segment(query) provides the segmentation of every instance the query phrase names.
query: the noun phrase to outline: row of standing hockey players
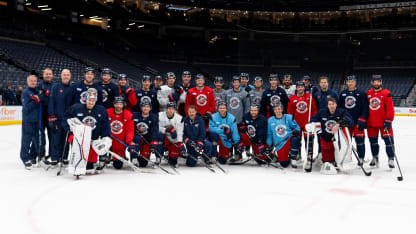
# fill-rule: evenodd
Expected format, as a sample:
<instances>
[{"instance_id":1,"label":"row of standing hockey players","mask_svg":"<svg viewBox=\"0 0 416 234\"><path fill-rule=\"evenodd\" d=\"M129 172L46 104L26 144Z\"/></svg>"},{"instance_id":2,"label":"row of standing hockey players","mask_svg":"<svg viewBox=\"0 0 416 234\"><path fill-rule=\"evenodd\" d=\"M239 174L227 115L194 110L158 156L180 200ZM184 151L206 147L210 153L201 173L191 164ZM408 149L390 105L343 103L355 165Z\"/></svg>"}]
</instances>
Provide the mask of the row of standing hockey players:
<instances>
[{"instance_id":1,"label":"row of standing hockey players","mask_svg":"<svg viewBox=\"0 0 416 234\"><path fill-rule=\"evenodd\" d=\"M260 164L276 162L285 167L297 167L302 138L310 144L306 146L310 155L313 151L313 133L320 124L321 129L318 139L323 162L335 164L333 138L338 129L347 127L354 138L359 157L358 164L363 165L365 153L365 128L371 145L372 160L369 166L378 166L379 149L378 138L379 131L386 144L389 167L394 168L393 135L392 122L394 118L394 110L391 93L382 87L382 79L380 75L373 75L371 82L372 88L366 92L357 88L357 78L351 75L346 78L347 88L339 94L328 88L328 77L320 77L319 86L312 86L310 76L305 76L293 86L290 74L283 77L283 85L279 87L279 80L276 74L271 74L268 79L269 88L263 89L263 77L256 76L251 85L247 72L233 77L230 89L223 90L224 81L222 77L215 77L214 89L205 86L205 77L201 74L196 75L193 82L190 72L184 70L180 83L173 72L167 73L164 79L160 76L152 77L144 75L141 81L142 87L136 90L128 86L127 75L119 74L118 85L111 82L111 70L106 68L101 71L101 81L94 82L94 69L86 68L84 79L70 85L71 73L68 69L62 70L59 81L52 83L53 73L51 69L44 70L42 79L38 81L36 76L30 75L27 79L28 86L22 94L23 116L21 148L20 158L27 169L38 163L54 166L60 162L67 163L68 148L65 143L73 140L67 120L74 117L93 128L91 141L103 138L112 139L112 151L124 157L126 146L131 150L131 161L141 167L146 167L152 151L156 154L156 163L160 162L162 156L167 151L169 165L176 167L180 155L189 155L186 160L186 166L195 166L199 155L209 163L214 159L222 164L241 161L242 153L252 147L254 160ZM87 170L94 170L100 167L97 162L109 161L106 155L97 155L92 148L88 158ZM123 166L122 161L112 158L113 166L118 169ZM49 155L45 157L46 136L49 140Z\"/></svg>"}]
</instances>

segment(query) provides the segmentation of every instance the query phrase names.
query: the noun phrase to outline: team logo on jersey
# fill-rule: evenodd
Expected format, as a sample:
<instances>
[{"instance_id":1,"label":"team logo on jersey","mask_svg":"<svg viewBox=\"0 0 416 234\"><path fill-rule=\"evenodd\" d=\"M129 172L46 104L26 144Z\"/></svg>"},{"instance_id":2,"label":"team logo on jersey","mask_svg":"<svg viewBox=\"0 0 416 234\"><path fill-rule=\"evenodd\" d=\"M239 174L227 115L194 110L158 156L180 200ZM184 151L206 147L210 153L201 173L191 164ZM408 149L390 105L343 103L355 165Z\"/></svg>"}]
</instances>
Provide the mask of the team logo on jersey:
<instances>
[{"instance_id":1,"label":"team logo on jersey","mask_svg":"<svg viewBox=\"0 0 416 234\"><path fill-rule=\"evenodd\" d=\"M136 124L136 128L137 132L141 135L145 135L149 132L148 131L149 128L147 124L143 122L138 122L140 123Z\"/></svg>"},{"instance_id":2,"label":"team logo on jersey","mask_svg":"<svg viewBox=\"0 0 416 234\"><path fill-rule=\"evenodd\" d=\"M96 127L96 122L97 122L95 118L91 116L85 116L87 117L83 118L82 122L86 125L91 127L93 131Z\"/></svg>"},{"instance_id":3,"label":"team logo on jersey","mask_svg":"<svg viewBox=\"0 0 416 234\"><path fill-rule=\"evenodd\" d=\"M85 91L81 93L80 98L80 102L81 104L85 104L87 99L88 92L86 91Z\"/></svg>"},{"instance_id":4,"label":"team logo on jersey","mask_svg":"<svg viewBox=\"0 0 416 234\"><path fill-rule=\"evenodd\" d=\"M148 96L144 96L140 99L140 103L142 103L146 102L151 103L151 98Z\"/></svg>"},{"instance_id":5,"label":"team logo on jersey","mask_svg":"<svg viewBox=\"0 0 416 234\"><path fill-rule=\"evenodd\" d=\"M278 137L285 137L287 134L286 127L287 126L283 125L280 124L276 126L275 130Z\"/></svg>"},{"instance_id":6,"label":"team logo on jersey","mask_svg":"<svg viewBox=\"0 0 416 234\"><path fill-rule=\"evenodd\" d=\"M261 101L261 97L259 96L255 96L252 98L252 102L255 104L260 105Z\"/></svg>"},{"instance_id":7,"label":"team logo on jersey","mask_svg":"<svg viewBox=\"0 0 416 234\"><path fill-rule=\"evenodd\" d=\"M307 112L308 108L307 103L304 101L299 101L296 105L296 109L298 113L303 113Z\"/></svg>"},{"instance_id":8,"label":"team logo on jersey","mask_svg":"<svg viewBox=\"0 0 416 234\"><path fill-rule=\"evenodd\" d=\"M111 121L110 127L111 125L111 132L114 134L118 134L122 133L123 129L123 125L122 122L121 122L117 120L116 120L112 122Z\"/></svg>"},{"instance_id":9,"label":"team logo on jersey","mask_svg":"<svg viewBox=\"0 0 416 234\"><path fill-rule=\"evenodd\" d=\"M103 102L106 102L108 98L108 92L104 89L103 88L102 93Z\"/></svg>"},{"instance_id":10,"label":"team logo on jersey","mask_svg":"<svg viewBox=\"0 0 416 234\"><path fill-rule=\"evenodd\" d=\"M271 96L270 101L272 105L275 104L280 103L280 96L276 95L272 95L274 96Z\"/></svg>"},{"instance_id":11,"label":"team logo on jersey","mask_svg":"<svg viewBox=\"0 0 416 234\"><path fill-rule=\"evenodd\" d=\"M231 128L226 124L221 124L220 126L219 124L219 129L227 128ZM218 125L218 122L217 123Z\"/></svg>"},{"instance_id":12,"label":"team logo on jersey","mask_svg":"<svg viewBox=\"0 0 416 234\"><path fill-rule=\"evenodd\" d=\"M199 106L205 106L207 103L207 96L204 94L200 94L196 97L196 101Z\"/></svg>"},{"instance_id":13,"label":"team logo on jersey","mask_svg":"<svg viewBox=\"0 0 416 234\"><path fill-rule=\"evenodd\" d=\"M251 138L255 137L256 135L256 128L252 125L248 125L247 128L247 135Z\"/></svg>"},{"instance_id":14,"label":"team logo on jersey","mask_svg":"<svg viewBox=\"0 0 416 234\"><path fill-rule=\"evenodd\" d=\"M233 97L230 99L230 103L229 104L232 109L238 109L240 106L240 101L237 97Z\"/></svg>"},{"instance_id":15,"label":"team logo on jersey","mask_svg":"<svg viewBox=\"0 0 416 234\"><path fill-rule=\"evenodd\" d=\"M355 107L356 105L356 98L352 96L347 96L345 100L345 107L349 109L351 109Z\"/></svg>"},{"instance_id":16,"label":"team logo on jersey","mask_svg":"<svg viewBox=\"0 0 416 234\"><path fill-rule=\"evenodd\" d=\"M369 104L369 108L372 110L377 110L379 109L381 105L380 106L381 102L380 99L376 97L374 97L370 99Z\"/></svg>"},{"instance_id":17,"label":"team logo on jersey","mask_svg":"<svg viewBox=\"0 0 416 234\"><path fill-rule=\"evenodd\" d=\"M332 134L333 127L338 123L334 120L330 120L326 122L325 123L325 130L327 133L331 133Z\"/></svg>"}]
</instances>

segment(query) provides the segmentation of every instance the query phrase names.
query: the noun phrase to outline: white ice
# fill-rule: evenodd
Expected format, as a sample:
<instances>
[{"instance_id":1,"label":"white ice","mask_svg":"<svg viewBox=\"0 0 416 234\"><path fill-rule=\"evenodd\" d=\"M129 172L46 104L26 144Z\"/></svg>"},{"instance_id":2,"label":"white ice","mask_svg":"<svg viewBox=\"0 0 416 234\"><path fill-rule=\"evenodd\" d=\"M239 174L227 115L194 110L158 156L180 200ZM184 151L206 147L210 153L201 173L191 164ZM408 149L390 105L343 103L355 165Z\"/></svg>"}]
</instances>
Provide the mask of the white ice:
<instances>
[{"instance_id":1,"label":"white ice","mask_svg":"<svg viewBox=\"0 0 416 234\"><path fill-rule=\"evenodd\" d=\"M107 233L117 234L138 233L277 233L285 232L296 233L310 232L317 233L415 233L413 224L416 220L416 160L414 154L416 150L416 132L415 117L396 117L394 125L397 155L404 174L404 181L398 182L396 178L399 174L397 168L390 172L387 168L387 159L384 148L384 143L380 138L380 168L373 170L372 177L365 177L358 168L347 174L323 175L316 171L308 174L301 170L287 169L283 172L272 167L268 168L258 167L253 164L241 166L224 166L231 172L226 175L219 171L215 174L202 167L193 168L179 167L180 175L168 175L157 169L146 169L155 173L134 173L127 168L121 171L106 169L103 174L81 177L80 181L67 174L58 177L55 170L46 171L40 167L29 171L24 169L19 157L21 129L19 125L1 127L0 142L1 161L0 166L0 233L40 233L44 234ZM371 155L367 139L367 159Z\"/></svg>"}]
</instances>

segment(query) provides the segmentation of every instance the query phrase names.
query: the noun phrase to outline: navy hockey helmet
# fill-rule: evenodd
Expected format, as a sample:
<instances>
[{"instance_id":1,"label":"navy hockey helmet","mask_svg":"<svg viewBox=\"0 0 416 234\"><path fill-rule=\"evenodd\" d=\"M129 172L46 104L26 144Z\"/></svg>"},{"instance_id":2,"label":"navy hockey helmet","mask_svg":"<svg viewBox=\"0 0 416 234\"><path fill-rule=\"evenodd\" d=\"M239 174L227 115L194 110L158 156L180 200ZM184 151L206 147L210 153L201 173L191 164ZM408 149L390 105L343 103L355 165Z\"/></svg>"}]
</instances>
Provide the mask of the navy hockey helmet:
<instances>
[{"instance_id":1,"label":"navy hockey helmet","mask_svg":"<svg viewBox=\"0 0 416 234\"><path fill-rule=\"evenodd\" d=\"M292 75L288 74L286 74L283 76L284 79L289 78L287 79L292 79Z\"/></svg>"},{"instance_id":2,"label":"navy hockey helmet","mask_svg":"<svg viewBox=\"0 0 416 234\"><path fill-rule=\"evenodd\" d=\"M278 78L277 74L270 74L269 76L269 80L275 80L273 79L278 80Z\"/></svg>"},{"instance_id":3,"label":"navy hockey helmet","mask_svg":"<svg viewBox=\"0 0 416 234\"><path fill-rule=\"evenodd\" d=\"M252 103L250 106L250 108L255 108L260 109L260 105L255 103Z\"/></svg>"},{"instance_id":4,"label":"navy hockey helmet","mask_svg":"<svg viewBox=\"0 0 416 234\"><path fill-rule=\"evenodd\" d=\"M126 74L120 74L119 73L118 80L125 79L127 80L128 78Z\"/></svg>"},{"instance_id":5,"label":"navy hockey helmet","mask_svg":"<svg viewBox=\"0 0 416 234\"><path fill-rule=\"evenodd\" d=\"M151 81L151 77L148 75L143 75L142 78L142 82L147 81L145 80Z\"/></svg>"},{"instance_id":6,"label":"navy hockey helmet","mask_svg":"<svg viewBox=\"0 0 416 234\"><path fill-rule=\"evenodd\" d=\"M200 79L204 79L205 81L205 76L202 74L198 73L195 78L195 80Z\"/></svg>"},{"instance_id":7,"label":"navy hockey helmet","mask_svg":"<svg viewBox=\"0 0 416 234\"><path fill-rule=\"evenodd\" d=\"M232 78L232 82L237 81L235 80L241 81L239 76L233 76Z\"/></svg>"},{"instance_id":8,"label":"navy hockey helmet","mask_svg":"<svg viewBox=\"0 0 416 234\"><path fill-rule=\"evenodd\" d=\"M307 80L311 81L311 77L308 75L304 75L306 76L303 76L302 80Z\"/></svg>"},{"instance_id":9,"label":"navy hockey helmet","mask_svg":"<svg viewBox=\"0 0 416 234\"><path fill-rule=\"evenodd\" d=\"M152 107L150 102L146 100L141 102L140 103L140 107L147 106L148 106Z\"/></svg>"},{"instance_id":10,"label":"navy hockey helmet","mask_svg":"<svg viewBox=\"0 0 416 234\"><path fill-rule=\"evenodd\" d=\"M86 67L85 69L85 73L91 72L94 73L95 69L91 67Z\"/></svg>"},{"instance_id":11,"label":"navy hockey helmet","mask_svg":"<svg viewBox=\"0 0 416 234\"><path fill-rule=\"evenodd\" d=\"M114 97L114 99L113 104L118 103L122 103L125 107L126 104L124 98L121 96L118 96Z\"/></svg>"},{"instance_id":12,"label":"navy hockey helmet","mask_svg":"<svg viewBox=\"0 0 416 234\"><path fill-rule=\"evenodd\" d=\"M355 75L351 75L346 77L346 81L353 80L355 80L356 82L357 79Z\"/></svg>"},{"instance_id":13,"label":"navy hockey helmet","mask_svg":"<svg viewBox=\"0 0 416 234\"><path fill-rule=\"evenodd\" d=\"M254 79L254 81L263 81L261 76L256 76Z\"/></svg>"},{"instance_id":14,"label":"navy hockey helmet","mask_svg":"<svg viewBox=\"0 0 416 234\"><path fill-rule=\"evenodd\" d=\"M111 69L107 68L103 68L101 72L101 75L107 74L111 75L112 73Z\"/></svg>"},{"instance_id":15,"label":"navy hockey helmet","mask_svg":"<svg viewBox=\"0 0 416 234\"><path fill-rule=\"evenodd\" d=\"M167 107L167 108L172 107L176 109L176 102L168 102Z\"/></svg>"},{"instance_id":16,"label":"navy hockey helmet","mask_svg":"<svg viewBox=\"0 0 416 234\"><path fill-rule=\"evenodd\" d=\"M218 107L223 105L227 107L227 103L224 101L220 100L220 102L219 100L217 104L218 106Z\"/></svg>"},{"instance_id":17,"label":"navy hockey helmet","mask_svg":"<svg viewBox=\"0 0 416 234\"><path fill-rule=\"evenodd\" d=\"M382 76L379 74L373 74L372 77L371 81L377 80L382 81Z\"/></svg>"},{"instance_id":18,"label":"navy hockey helmet","mask_svg":"<svg viewBox=\"0 0 416 234\"><path fill-rule=\"evenodd\" d=\"M281 102L277 102L272 104L272 108L274 109L278 107L281 107L283 109L284 108Z\"/></svg>"},{"instance_id":19,"label":"navy hockey helmet","mask_svg":"<svg viewBox=\"0 0 416 234\"><path fill-rule=\"evenodd\" d=\"M305 83L302 81L297 81L296 83L296 87L302 86L305 87Z\"/></svg>"},{"instance_id":20,"label":"navy hockey helmet","mask_svg":"<svg viewBox=\"0 0 416 234\"><path fill-rule=\"evenodd\" d=\"M157 80L158 79L162 79L162 76L160 75L156 75L154 79Z\"/></svg>"},{"instance_id":21,"label":"navy hockey helmet","mask_svg":"<svg viewBox=\"0 0 416 234\"><path fill-rule=\"evenodd\" d=\"M187 76L191 76L191 72L189 71L184 71L183 70L182 77Z\"/></svg>"},{"instance_id":22,"label":"navy hockey helmet","mask_svg":"<svg viewBox=\"0 0 416 234\"><path fill-rule=\"evenodd\" d=\"M249 80L249 74L247 73L241 73L240 75L240 79L245 78L248 80Z\"/></svg>"},{"instance_id":23,"label":"navy hockey helmet","mask_svg":"<svg viewBox=\"0 0 416 234\"><path fill-rule=\"evenodd\" d=\"M171 72L168 72L166 75L166 79L168 79L172 77L172 78L176 79L176 77L175 73Z\"/></svg>"}]
</instances>

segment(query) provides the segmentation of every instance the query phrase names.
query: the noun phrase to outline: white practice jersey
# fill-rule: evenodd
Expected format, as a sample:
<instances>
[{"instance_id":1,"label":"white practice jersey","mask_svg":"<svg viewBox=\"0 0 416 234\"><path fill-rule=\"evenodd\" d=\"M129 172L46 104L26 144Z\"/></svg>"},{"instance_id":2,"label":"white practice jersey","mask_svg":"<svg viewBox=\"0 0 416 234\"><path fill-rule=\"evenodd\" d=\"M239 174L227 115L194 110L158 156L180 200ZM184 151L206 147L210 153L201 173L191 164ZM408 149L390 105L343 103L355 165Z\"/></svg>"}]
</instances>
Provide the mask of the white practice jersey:
<instances>
[{"instance_id":1,"label":"white practice jersey","mask_svg":"<svg viewBox=\"0 0 416 234\"><path fill-rule=\"evenodd\" d=\"M296 90L296 85L292 85L287 89L283 86L279 86L282 88L286 91L287 96L289 97L295 94Z\"/></svg>"},{"instance_id":2,"label":"white practice jersey","mask_svg":"<svg viewBox=\"0 0 416 234\"><path fill-rule=\"evenodd\" d=\"M173 93L175 92L174 88L170 88L170 87L166 85L162 85L164 86L161 86L160 90L157 91L157 99L159 103L159 111L164 112L165 112L167 108L167 104L169 103L169 99L168 96Z\"/></svg>"},{"instance_id":3,"label":"white practice jersey","mask_svg":"<svg viewBox=\"0 0 416 234\"><path fill-rule=\"evenodd\" d=\"M175 143L182 142L183 140L183 136L184 126L182 120L182 116L176 113L174 114L173 118L168 119L166 112L159 112L159 132L166 135L168 139L171 143ZM169 133L167 135L166 133L166 129L170 127L174 127L176 131L177 135L176 139L172 139Z\"/></svg>"}]
</instances>

